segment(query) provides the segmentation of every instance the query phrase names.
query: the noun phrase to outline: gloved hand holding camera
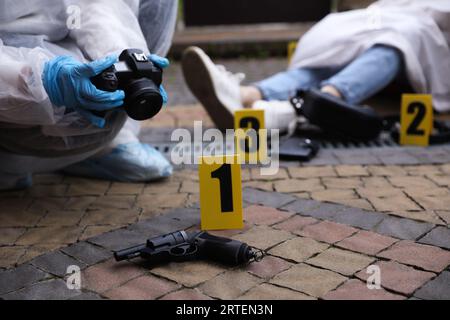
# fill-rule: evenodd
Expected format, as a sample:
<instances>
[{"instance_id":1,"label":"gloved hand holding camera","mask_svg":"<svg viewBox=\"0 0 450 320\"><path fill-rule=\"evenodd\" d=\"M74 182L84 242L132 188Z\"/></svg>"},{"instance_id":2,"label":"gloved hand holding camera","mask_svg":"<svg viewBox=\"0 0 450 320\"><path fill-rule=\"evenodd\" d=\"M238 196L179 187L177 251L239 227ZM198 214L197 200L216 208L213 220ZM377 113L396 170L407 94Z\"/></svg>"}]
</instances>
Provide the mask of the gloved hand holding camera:
<instances>
[{"instance_id":1,"label":"gloved hand holding camera","mask_svg":"<svg viewBox=\"0 0 450 320\"><path fill-rule=\"evenodd\" d=\"M167 67L170 63L167 59L154 55L147 56L139 49L129 49L122 52L118 61L116 56L109 56L105 59L86 63L77 62L74 58L65 56L58 57L46 63L43 74L43 83L52 103L57 106L63 106L76 111L86 118L95 125L101 128L105 126L104 113L108 111L122 106L130 117L136 120L145 120L154 117L161 109L163 104L167 102L167 95L162 85L162 69Z\"/></svg>"}]
</instances>

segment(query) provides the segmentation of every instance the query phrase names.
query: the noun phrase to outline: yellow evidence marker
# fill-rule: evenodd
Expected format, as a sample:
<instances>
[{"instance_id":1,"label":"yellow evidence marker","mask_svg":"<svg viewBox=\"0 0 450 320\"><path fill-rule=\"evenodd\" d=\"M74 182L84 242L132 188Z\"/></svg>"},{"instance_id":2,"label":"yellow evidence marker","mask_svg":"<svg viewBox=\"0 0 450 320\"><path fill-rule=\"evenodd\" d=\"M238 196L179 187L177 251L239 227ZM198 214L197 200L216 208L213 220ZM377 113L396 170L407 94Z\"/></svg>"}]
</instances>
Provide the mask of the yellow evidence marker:
<instances>
[{"instance_id":1,"label":"yellow evidence marker","mask_svg":"<svg viewBox=\"0 0 450 320\"><path fill-rule=\"evenodd\" d=\"M288 44L287 50L288 54L288 63L290 64L292 60L292 58L297 48L298 44L298 42L296 41L290 41Z\"/></svg>"},{"instance_id":2,"label":"yellow evidence marker","mask_svg":"<svg viewBox=\"0 0 450 320\"><path fill-rule=\"evenodd\" d=\"M201 230L217 230L240 229L244 228L243 217L242 190L241 169L240 160L238 155L208 156L200 158L199 167L200 198L201 218Z\"/></svg>"},{"instance_id":3,"label":"yellow evidence marker","mask_svg":"<svg viewBox=\"0 0 450 320\"><path fill-rule=\"evenodd\" d=\"M265 128L265 114L264 110L254 109L243 109L235 112L235 138L236 152L245 163L250 164L259 164L266 161L268 157L267 144L267 131Z\"/></svg>"},{"instance_id":4,"label":"yellow evidence marker","mask_svg":"<svg viewBox=\"0 0 450 320\"><path fill-rule=\"evenodd\" d=\"M430 136L433 130L433 109L432 96L425 94L405 94L402 96L401 119L401 125L400 144L405 145L428 146Z\"/></svg>"}]
</instances>

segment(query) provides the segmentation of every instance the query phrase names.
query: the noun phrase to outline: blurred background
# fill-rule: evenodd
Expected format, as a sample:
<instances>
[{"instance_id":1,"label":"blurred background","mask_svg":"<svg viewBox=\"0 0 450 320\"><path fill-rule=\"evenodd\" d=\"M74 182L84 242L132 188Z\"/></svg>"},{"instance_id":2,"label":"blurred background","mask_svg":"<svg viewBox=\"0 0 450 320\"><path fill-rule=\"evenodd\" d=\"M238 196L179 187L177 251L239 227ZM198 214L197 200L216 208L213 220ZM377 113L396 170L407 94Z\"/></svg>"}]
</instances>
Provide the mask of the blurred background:
<instances>
[{"instance_id":1,"label":"blurred background","mask_svg":"<svg viewBox=\"0 0 450 320\"><path fill-rule=\"evenodd\" d=\"M188 46L195 45L201 47L213 58L216 63L223 65L232 72L244 72L247 76L245 83L250 83L264 78L286 68L288 64L287 56L289 43L295 42L313 25L329 13L364 8L371 4L375 0L322 0L316 1L286 0L180 0L178 25L169 57L172 61L172 66L165 75L165 83L170 95L170 106L190 105L198 102L190 93L184 82L179 63L182 53Z\"/></svg>"}]
</instances>

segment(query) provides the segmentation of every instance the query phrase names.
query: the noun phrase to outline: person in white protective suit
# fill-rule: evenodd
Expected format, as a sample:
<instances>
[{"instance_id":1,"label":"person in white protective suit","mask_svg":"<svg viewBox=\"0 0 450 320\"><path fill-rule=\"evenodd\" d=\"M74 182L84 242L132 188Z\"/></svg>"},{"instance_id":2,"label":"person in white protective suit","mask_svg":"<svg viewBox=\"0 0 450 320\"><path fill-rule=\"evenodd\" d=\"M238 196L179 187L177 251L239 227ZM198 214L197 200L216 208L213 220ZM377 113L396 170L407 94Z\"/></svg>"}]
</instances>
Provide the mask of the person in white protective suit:
<instances>
[{"instance_id":1,"label":"person in white protective suit","mask_svg":"<svg viewBox=\"0 0 450 320\"><path fill-rule=\"evenodd\" d=\"M168 52L175 27L178 0L0 0L0 190L23 188L32 185L32 173L62 170L70 174L121 181L148 181L166 177L172 174L172 166L163 156L150 146L138 142L139 124L129 119L124 111L117 109L123 104L124 92L107 93L94 88L89 79L117 61L118 54L129 47L143 50L155 64L165 68L169 63L164 57ZM106 111L105 119L95 115L95 111Z\"/></svg>"},{"instance_id":2,"label":"person in white protective suit","mask_svg":"<svg viewBox=\"0 0 450 320\"><path fill-rule=\"evenodd\" d=\"M201 49L193 47L184 52L183 68L186 81L193 92L204 105L220 129L233 128L233 115L236 110L244 107L262 109L266 112L266 127L284 130L288 129L296 119L295 111L288 101L299 90L317 88L328 94L341 98L350 104L359 104L393 83L399 84L400 92L428 93L433 95L434 107L437 112L450 111L450 0L380 0L365 9L330 14L317 24L301 38L288 70L249 86L240 86L245 75L229 73L222 65L217 67Z\"/></svg>"}]
</instances>

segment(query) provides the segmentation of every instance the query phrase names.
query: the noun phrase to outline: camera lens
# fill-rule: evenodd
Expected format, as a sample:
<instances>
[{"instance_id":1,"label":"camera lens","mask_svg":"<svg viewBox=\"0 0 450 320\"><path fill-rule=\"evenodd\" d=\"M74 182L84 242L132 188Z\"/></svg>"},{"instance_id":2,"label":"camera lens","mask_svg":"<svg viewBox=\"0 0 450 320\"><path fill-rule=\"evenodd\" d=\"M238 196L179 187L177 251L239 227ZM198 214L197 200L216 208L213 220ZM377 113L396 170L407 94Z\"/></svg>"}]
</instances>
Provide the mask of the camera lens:
<instances>
[{"instance_id":1,"label":"camera lens","mask_svg":"<svg viewBox=\"0 0 450 320\"><path fill-rule=\"evenodd\" d=\"M142 78L131 81L129 85L126 89L126 95L125 108L127 113L132 119L140 121L146 120L152 118L159 113L162 108L163 103L163 99L158 88L153 81L147 78Z\"/></svg>"}]
</instances>

